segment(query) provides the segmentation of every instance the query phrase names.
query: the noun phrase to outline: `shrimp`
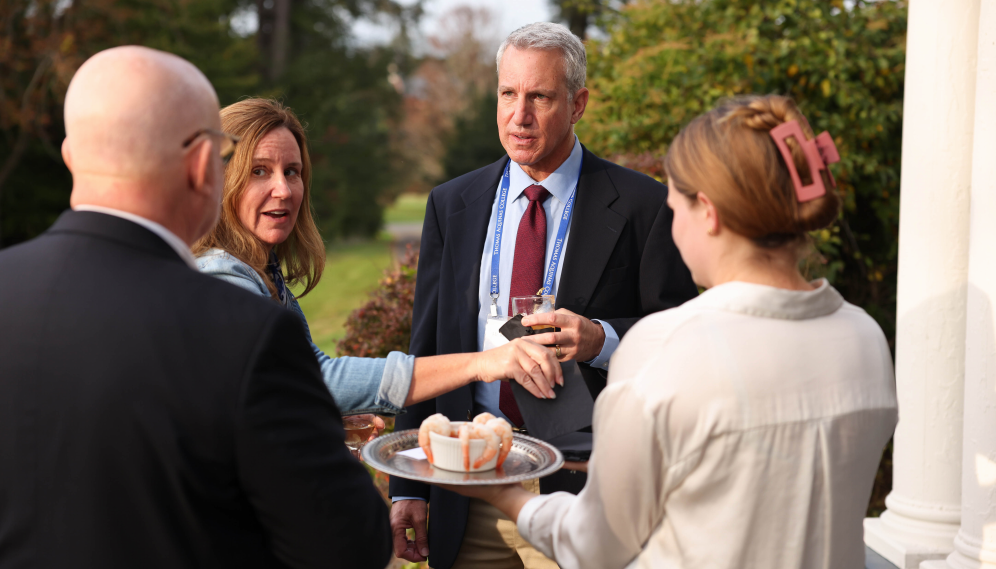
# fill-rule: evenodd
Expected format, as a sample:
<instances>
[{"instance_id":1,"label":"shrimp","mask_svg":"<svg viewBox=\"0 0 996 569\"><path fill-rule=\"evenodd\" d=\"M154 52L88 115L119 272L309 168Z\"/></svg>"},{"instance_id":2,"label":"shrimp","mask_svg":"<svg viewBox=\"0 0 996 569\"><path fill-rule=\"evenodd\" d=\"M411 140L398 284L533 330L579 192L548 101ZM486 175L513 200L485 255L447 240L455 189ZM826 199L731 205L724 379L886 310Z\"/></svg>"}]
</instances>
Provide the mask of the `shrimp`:
<instances>
[{"instance_id":1,"label":"shrimp","mask_svg":"<svg viewBox=\"0 0 996 569\"><path fill-rule=\"evenodd\" d=\"M482 455L473 465L474 469L480 468L483 464L487 462L498 453L500 440L493 430L488 426L478 423L464 423L459 430L459 436L462 447L465 471L471 471L470 458L470 439L483 439L485 442L485 449Z\"/></svg>"},{"instance_id":2,"label":"shrimp","mask_svg":"<svg viewBox=\"0 0 996 569\"><path fill-rule=\"evenodd\" d=\"M510 424L505 420L497 418L492 418L484 424L493 431L496 436L500 437L501 443L500 453L498 455L496 467L501 467L512 448L513 433Z\"/></svg>"},{"instance_id":3,"label":"shrimp","mask_svg":"<svg viewBox=\"0 0 996 569\"><path fill-rule=\"evenodd\" d=\"M431 444L430 431L447 437L451 436L451 428L449 419L441 413L437 413L424 420L420 427L418 434L418 441L425 453L429 463L433 465L434 461L431 449Z\"/></svg>"},{"instance_id":4,"label":"shrimp","mask_svg":"<svg viewBox=\"0 0 996 569\"><path fill-rule=\"evenodd\" d=\"M495 416L487 412L483 412L475 417L473 420L473 423L486 424L490 421L496 418Z\"/></svg>"}]
</instances>

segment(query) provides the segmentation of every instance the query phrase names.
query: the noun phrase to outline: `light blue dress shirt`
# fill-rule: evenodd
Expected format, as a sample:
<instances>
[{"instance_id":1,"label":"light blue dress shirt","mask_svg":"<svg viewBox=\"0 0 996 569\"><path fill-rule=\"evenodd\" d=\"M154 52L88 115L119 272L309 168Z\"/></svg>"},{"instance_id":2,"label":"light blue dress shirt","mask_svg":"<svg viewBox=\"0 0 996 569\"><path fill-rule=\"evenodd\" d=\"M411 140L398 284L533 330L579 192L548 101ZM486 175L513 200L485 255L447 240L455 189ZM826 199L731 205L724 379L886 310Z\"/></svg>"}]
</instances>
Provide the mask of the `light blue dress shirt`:
<instances>
[{"instance_id":1,"label":"light blue dress shirt","mask_svg":"<svg viewBox=\"0 0 996 569\"><path fill-rule=\"evenodd\" d=\"M542 185L552 195L542 203L547 221L546 253L543 268L545 273L549 264L561 217L568 201L577 186L582 160L582 146L575 135L575 143L571 154L561 166L542 182L536 182L513 161L510 166L510 182L501 241L499 264L499 286L498 315L506 317L516 241L519 223L529 204L528 197L524 195L524 189L535 184ZM478 350L483 348L485 329L492 301L490 294L492 259L492 249L498 214L498 197L501 192L496 192L488 227L487 236L482 252L479 285ZM500 382L471 384L475 413L489 412L498 417L504 417L498 407L500 388ZM619 338L612 326L603 321L599 321L605 333L605 339L601 353L588 364L607 370L608 361L619 344ZM565 257L570 243L570 228L563 244L564 253L558 266L551 294L557 294Z\"/></svg>"}]
</instances>

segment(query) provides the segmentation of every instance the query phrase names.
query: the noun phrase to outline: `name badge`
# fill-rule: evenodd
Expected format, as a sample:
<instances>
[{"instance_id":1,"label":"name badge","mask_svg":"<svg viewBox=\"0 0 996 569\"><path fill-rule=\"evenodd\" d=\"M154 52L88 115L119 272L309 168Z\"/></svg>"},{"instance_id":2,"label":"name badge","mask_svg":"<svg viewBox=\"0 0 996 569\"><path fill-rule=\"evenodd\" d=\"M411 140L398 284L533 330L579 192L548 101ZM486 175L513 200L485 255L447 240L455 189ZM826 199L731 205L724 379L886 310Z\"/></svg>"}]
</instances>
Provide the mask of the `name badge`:
<instances>
[{"instance_id":1,"label":"name badge","mask_svg":"<svg viewBox=\"0 0 996 569\"><path fill-rule=\"evenodd\" d=\"M500 333L500 328L508 321L507 317L490 317L487 319L482 352L499 347L509 343L508 339Z\"/></svg>"}]
</instances>

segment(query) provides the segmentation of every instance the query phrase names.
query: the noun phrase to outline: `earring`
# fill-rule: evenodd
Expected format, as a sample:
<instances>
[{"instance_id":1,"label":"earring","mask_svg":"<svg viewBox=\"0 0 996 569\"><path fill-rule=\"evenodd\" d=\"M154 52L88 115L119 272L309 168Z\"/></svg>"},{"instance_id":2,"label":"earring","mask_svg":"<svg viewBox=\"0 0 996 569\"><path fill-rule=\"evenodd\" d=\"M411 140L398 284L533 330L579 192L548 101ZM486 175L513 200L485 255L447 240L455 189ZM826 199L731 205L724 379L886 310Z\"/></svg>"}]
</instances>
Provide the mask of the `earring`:
<instances>
[{"instance_id":1,"label":"earring","mask_svg":"<svg viewBox=\"0 0 996 569\"><path fill-rule=\"evenodd\" d=\"M716 236L718 232L714 229L709 229L706 233L710 236Z\"/></svg>"}]
</instances>

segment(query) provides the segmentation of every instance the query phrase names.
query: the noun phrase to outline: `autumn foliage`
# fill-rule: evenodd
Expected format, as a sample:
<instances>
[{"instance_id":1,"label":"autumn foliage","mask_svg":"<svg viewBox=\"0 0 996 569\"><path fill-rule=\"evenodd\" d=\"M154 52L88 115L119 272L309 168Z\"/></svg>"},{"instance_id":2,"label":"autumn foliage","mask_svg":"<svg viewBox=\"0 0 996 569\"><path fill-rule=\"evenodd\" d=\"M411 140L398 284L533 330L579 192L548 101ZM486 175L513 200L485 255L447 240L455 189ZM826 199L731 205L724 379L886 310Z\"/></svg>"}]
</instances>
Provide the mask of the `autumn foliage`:
<instances>
[{"instance_id":1,"label":"autumn foliage","mask_svg":"<svg viewBox=\"0 0 996 569\"><path fill-rule=\"evenodd\" d=\"M735 95L778 93L794 97L817 133L826 129L833 135L842 160L832 168L846 203L838 225L812 235L822 258L812 276L825 276L849 301L862 307L879 322L890 341L894 337L900 164L906 29L906 3L901 1L783 0L764 2L740 0L678 1L641 0L624 4L619 12L605 20L607 38L588 42L588 86L592 96L583 120L578 123L578 136L594 153L662 179L661 160L671 140L691 119L715 106L721 99Z\"/></svg>"},{"instance_id":2,"label":"autumn foliage","mask_svg":"<svg viewBox=\"0 0 996 569\"><path fill-rule=\"evenodd\" d=\"M395 267L389 268L366 304L351 313L345 324L346 335L337 345L339 356L376 357L386 357L390 351L408 352L411 336L411 325L418 255L409 246L405 255Z\"/></svg>"}]
</instances>

